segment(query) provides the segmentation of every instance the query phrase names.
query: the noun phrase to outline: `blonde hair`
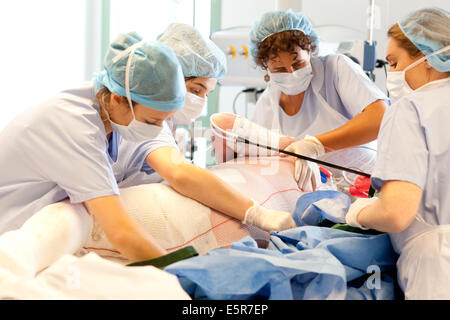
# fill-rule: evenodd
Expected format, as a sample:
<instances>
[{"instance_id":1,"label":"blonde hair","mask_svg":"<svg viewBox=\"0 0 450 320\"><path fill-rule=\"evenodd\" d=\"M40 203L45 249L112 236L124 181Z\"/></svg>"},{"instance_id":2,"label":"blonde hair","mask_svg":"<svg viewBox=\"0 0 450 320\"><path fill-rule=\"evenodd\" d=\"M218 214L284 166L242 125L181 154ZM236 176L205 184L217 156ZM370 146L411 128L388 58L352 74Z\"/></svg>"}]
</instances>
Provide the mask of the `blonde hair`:
<instances>
[{"instance_id":1,"label":"blonde hair","mask_svg":"<svg viewBox=\"0 0 450 320\"><path fill-rule=\"evenodd\" d=\"M96 97L100 107L100 113L102 121L104 121L108 120L108 117L107 117L104 109L108 109L107 112L110 113L109 108L109 103L111 95L111 93L108 88L104 87L103 87L97 92Z\"/></svg>"},{"instance_id":2,"label":"blonde hair","mask_svg":"<svg viewBox=\"0 0 450 320\"><path fill-rule=\"evenodd\" d=\"M398 43L399 47L400 47L406 50L410 56L414 58L419 56L423 54L406 36L403 32L398 24L399 23L396 23L388 30L387 35Z\"/></svg>"}]
</instances>

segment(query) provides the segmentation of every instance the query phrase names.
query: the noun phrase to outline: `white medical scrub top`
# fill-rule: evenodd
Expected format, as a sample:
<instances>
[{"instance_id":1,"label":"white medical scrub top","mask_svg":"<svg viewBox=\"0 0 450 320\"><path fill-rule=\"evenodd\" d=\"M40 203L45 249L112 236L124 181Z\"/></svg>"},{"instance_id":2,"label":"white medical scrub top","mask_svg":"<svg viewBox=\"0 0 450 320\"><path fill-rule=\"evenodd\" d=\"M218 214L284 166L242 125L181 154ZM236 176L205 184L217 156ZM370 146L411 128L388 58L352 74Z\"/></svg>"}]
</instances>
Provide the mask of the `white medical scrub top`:
<instances>
[{"instance_id":1,"label":"white medical scrub top","mask_svg":"<svg viewBox=\"0 0 450 320\"><path fill-rule=\"evenodd\" d=\"M269 129L277 130L282 134L301 139L306 135L317 135L334 129L348 122L370 104L378 100L385 100L389 106L389 99L374 83L370 81L363 71L360 66L344 55L327 55L329 56L312 57L311 62L313 78L305 93L301 109L296 115L288 116L279 105L280 91L275 85L269 83L269 85L257 101L252 121Z\"/></svg>"},{"instance_id":2,"label":"white medical scrub top","mask_svg":"<svg viewBox=\"0 0 450 320\"><path fill-rule=\"evenodd\" d=\"M423 190L423 194L418 213L426 222L432 225L445 225L450 224L450 133L449 129L450 113L449 103L450 99L450 81L440 87L427 90L419 90L402 98L386 111L381 125L378 140L378 150L376 163L372 176L372 184L378 191L386 180L398 180L410 182L418 186ZM399 252L403 244L399 243L398 250ZM404 234L409 233L405 229Z\"/></svg>"},{"instance_id":3,"label":"white medical scrub top","mask_svg":"<svg viewBox=\"0 0 450 320\"><path fill-rule=\"evenodd\" d=\"M124 148L123 152L117 151L121 138L118 134L113 133L109 143L107 138L94 93L92 82L87 82L81 87L63 91L40 105L28 109L13 120L0 134L0 145L2 149L0 156L0 234L20 227L27 219L46 205L60 201L68 197L73 204L104 196L119 194L118 181L122 181L133 175L137 171L146 170L150 172L151 168L145 166L145 156L158 146L158 140ZM162 132L163 140L167 140Z\"/></svg>"},{"instance_id":4,"label":"white medical scrub top","mask_svg":"<svg viewBox=\"0 0 450 320\"><path fill-rule=\"evenodd\" d=\"M171 147L179 151L179 149L168 124L164 120L163 125L163 129L156 138L146 142L138 143L130 142L123 139L119 140L119 149L118 147L119 158L117 162L113 167L116 174L117 180L120 188L128 187L143 184L163 182L163 178L149 166L146 160L147 155L159 148L164 147Z\"/></svg>"},{"instance_id":5,"label":"white medical scrub top","mask_svg":"<svg viewBox=\"0 0 450 320\"><path fill-rule=\"evenodd\" d=\"M378 151L376 164L372 176L372 185L379 190L385 181L394 180L406 181L414 184L421 188L423 192L417 215L408 228L399 233L389 234L394 248L400 256L397 262L398 281L407 299L450 299L450 185L449 181L450 169L450 137L449 130L450 110L449 106L450 96L450 77L437 87L419 89L393 104L386 112L381 125L378 141Z\"/></svg>"}]
</instances>

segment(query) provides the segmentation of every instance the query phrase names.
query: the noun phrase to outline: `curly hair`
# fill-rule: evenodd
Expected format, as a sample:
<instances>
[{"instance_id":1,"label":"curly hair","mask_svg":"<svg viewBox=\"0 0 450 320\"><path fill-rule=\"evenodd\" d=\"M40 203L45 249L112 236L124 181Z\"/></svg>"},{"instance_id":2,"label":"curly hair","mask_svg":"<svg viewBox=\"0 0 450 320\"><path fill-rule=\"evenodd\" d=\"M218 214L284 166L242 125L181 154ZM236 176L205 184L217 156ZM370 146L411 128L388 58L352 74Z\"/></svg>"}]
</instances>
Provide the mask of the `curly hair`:
<instances>
[{"instance_id":1,"label":"curly hair","mask_svg":"<svg viewBox=\"0 0 450 320\"><path fill-rule=\"evenodd\" d=\"M306 36L302 31L298 30L289 30L277 33L270 36L258 44L258 50L255 59L256 64L263 68L263 69L267 69L267 62L272 55L278 55L278 52L290 52L294 51L296 47L300 47L301 49L313 52L316 48L312 41L310 37Z\"/></svg>"}]
</instances>

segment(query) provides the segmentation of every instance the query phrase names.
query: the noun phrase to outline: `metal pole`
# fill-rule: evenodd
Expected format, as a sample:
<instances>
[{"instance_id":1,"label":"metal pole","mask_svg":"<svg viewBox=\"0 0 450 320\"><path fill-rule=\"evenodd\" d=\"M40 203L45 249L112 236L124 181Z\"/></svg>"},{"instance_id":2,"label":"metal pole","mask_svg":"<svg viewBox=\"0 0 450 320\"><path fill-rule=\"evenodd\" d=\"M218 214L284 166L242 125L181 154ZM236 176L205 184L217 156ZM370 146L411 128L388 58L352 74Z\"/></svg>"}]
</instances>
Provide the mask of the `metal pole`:
<instances>
[{"instance_id":1,"label":"metal pole","mask_svg":"<svg viewBox=\"0 0 450 320\"><path fill-rule=\"evenodd\" d=\"M276 10L282 10L282 11L286 10L291 9L294 11L302 11L302 0L277 0L276 3Z\"/></svg>"},{"instance_id":2,"label":"metal pole","mask_svg":"<svg viewBox=\"0 0 450 320\"><path fill-rule=\"evenodd\" d=\"M110 41L110 24L111 8L111 4L110 0L102 0L102 18L101 16L102 24L102 30L101 34L102 39L101 50L101 60L102 66L103 68L103 64L104 58L109 47Z\"/></svg>"},{"instance_id":3,"label":"metal pole","mask_svg":"<svg viewBox=\"0 0 450 320\"><path fill-rule=\"evenodd\" d=\"M371 45L373 44L373 31L374 27L375 9L375 0L370 0L370 4L369 21L369 33L368 38L370 46Z\"/></svg>"},{"instance_id":4,"label":"metal pole","mask_svg":"<svg viewBox=\"0 0 450 320\"><path fill-rule=\"evenodd\" d=\"M192 24L194 28L196 24L196 0L193 0L193 22Z\"/></svg>"}]
</instances>

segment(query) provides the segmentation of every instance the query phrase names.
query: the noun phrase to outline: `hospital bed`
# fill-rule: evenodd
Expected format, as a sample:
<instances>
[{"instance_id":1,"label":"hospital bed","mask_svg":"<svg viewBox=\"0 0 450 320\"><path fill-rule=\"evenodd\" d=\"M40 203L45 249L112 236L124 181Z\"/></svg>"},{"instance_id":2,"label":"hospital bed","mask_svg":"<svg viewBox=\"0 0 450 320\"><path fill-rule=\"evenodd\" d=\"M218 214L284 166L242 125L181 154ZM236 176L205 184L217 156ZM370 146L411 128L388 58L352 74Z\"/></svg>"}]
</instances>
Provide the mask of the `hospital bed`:
<instances>
[{"instance_id":1,"label":"hospital bed","mask_svg":"<svg viewBox=\"0 0 450 320\"><path fill-rule=\"evenodd\" d=\"M134 274L153 267L143 268L132 268L123 266L129 262L109 243L97 222L87 214L82 206L72 206L66 201L50 208L50 211L69 211L77 217L69 223L76 226L77 232L71 234L71 238L59 233L58 247L51 247L52 252L42 252L44 245L31 248L16 248L17 259L4 250L6 241L0 237L0 260L11 258L12 268L20 269L17 277L0 271L0 298L5 290L13 286L2 286L2 279L9 278L14 287L22 288L15 293L18 298L52 298L61 295L68 298L105 298L101 289L105 282L95 284L95 280L84 284L85 291L81 290L78 295L62 284L73 278L70 273L61 271L69 265L79 264L79 268L91 268L86 273L96 274L97 267L103 266L105 270L119 268L111 273L111 279L118 276L125 284L143 278L143 274ZM227 248L233 243L248 236L256 242L259 248L266 248L270 240L270 234L255 227L249 226L177 193L170 186L161 183L137 186L121 189L121 197L125 206L132 216L151 233L154 238L170 253L182 247L193 246L202 256L217 248ZM292 176L293 160L288 158L268 157L266 158L238 158L209 168L212 172L244 194L254 199L268 208L293 212L297 201L302 194ZM367 158L369 151L359 152L360 158L355 157L349 149L346 154L342 152L327 155L327 160L343 165L372 165L374 160ZM189 298L174 280L164 272L150 277L161 279L165 277L173 291L172 298ZM336 182L352 180L352 176L344 179L342 172L333 172L335 178L333 187L329 184L323 185L324 189L332 187L337 188ZM48 278L54 279L56 273L61 282L56 286L50 286ZM48 290L25 290L29 287L36 288L36 280L41 282L40 287ZM147 294L140 296L144 299L156 298L147 290ZM138 290L127 297L136 299ZM19 279L29 279L18 286ZM108 272L104 272L104 279L108 279ZM94 287L101 291L96 296ZM118 298L116 296L106 295L106 298ZM168 300L172 293L167 292ZM352 163L358 160L359 164Z\"/></svg>"}]
</instances>

